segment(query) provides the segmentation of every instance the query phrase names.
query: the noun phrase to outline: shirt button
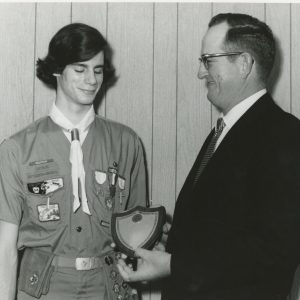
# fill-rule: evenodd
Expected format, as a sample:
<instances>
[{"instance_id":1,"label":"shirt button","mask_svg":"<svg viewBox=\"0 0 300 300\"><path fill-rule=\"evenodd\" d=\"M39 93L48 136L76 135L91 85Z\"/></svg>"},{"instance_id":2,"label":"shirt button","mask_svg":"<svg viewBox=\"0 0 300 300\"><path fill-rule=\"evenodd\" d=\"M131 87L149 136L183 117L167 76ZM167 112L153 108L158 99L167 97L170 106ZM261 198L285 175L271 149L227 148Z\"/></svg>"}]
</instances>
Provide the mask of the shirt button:
<instances>
[{"instance_id":1,"label":"shirt button","mask_svg":"<svg viewBox=\"0 0 300 300\"><path fill-rule=\"evenodd\" d=\"M82 228L83 227L79 226L77 228L76 226L76 231L79 232L81 232Z\"/></svg>"}]
</instances>

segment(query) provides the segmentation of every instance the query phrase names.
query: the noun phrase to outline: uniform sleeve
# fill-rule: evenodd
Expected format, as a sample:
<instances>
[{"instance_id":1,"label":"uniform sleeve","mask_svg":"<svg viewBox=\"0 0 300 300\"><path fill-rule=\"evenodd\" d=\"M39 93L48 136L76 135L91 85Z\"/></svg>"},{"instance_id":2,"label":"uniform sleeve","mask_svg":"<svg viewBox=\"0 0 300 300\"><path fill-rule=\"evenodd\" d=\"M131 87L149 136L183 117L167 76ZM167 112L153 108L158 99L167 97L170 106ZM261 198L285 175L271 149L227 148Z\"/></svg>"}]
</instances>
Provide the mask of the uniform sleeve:
<instances>
[{"instance_id":1,"label":"uniform sleeve","mask_svg":"<svg viewBox=\"0 0 300 300\"><path fill-rule=\"evenodd\" d=\"M131 175L130 190L129 200L127 209L129 209L139 205L142 206L146 206L147 202L147 191L146 172L144 154L143 147L140 140L138 136L135 136L134 145L134 152L135 154L131 171Z\"/></svg>"},{"instance_id":2,"label":"uniform sleeve","mask_svg":"<svg viewBox=\"0 0 300 300\"><path fill-rule=\"evenodd\" d=\"M19 151L17 146L13 140L6 140L1 144L0 149L0 220L19 225L22 214L23 193L22 192L22 183L20 179L18 156Z\"/></svg>"}]
</instances>

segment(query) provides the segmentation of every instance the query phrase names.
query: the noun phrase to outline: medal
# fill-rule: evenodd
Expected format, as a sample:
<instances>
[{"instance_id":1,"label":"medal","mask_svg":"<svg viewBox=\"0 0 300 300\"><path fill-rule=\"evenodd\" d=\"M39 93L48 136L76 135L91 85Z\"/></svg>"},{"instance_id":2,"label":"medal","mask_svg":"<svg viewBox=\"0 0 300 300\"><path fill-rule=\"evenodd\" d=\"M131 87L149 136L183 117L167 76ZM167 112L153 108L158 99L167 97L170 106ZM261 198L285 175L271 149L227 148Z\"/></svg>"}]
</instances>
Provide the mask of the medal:
<instances>
[{"instance_id":1,"label":"medal","mask_svg":"<svg viewBox=\"0 0 300 300\"><path fill-rule=\"evenodd\" d=\"M109 167L108 170L109 187L110 193L110 197L113 198L115 197L116 188L116 184L118 179L118 175L117 164L115 161L113 164L113 167Z\"/></svg>"}]
</instances>

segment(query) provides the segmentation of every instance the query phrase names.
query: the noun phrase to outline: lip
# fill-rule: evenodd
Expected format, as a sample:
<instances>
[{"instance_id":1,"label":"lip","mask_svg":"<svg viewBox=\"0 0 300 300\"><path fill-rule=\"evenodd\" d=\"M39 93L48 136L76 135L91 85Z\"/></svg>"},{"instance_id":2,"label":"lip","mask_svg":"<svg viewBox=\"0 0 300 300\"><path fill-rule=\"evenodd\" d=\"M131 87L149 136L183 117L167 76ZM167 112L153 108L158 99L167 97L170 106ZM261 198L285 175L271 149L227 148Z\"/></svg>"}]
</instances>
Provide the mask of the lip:
<instances>
[{"instance_id":1,"label":"lip","mask_svg":"<svg viewBox=\"0 0 300 300\"><path fill-rule=\"evenodd\" d=\"M215 84L215 82L213 81L207 81L207 86Z\"/></svg>"},{"instance_id":2,"label":"lip","mask_svg":"<svg viewBox=\"0 0 300 300\"><path fill-rule=\"evenodd\" d=\"M91 90L87 89L81 89L80 87L80 89L83 93L88 94L90 95L95 94L96 90L95 89Z\"/></svg>"}]
</instances>

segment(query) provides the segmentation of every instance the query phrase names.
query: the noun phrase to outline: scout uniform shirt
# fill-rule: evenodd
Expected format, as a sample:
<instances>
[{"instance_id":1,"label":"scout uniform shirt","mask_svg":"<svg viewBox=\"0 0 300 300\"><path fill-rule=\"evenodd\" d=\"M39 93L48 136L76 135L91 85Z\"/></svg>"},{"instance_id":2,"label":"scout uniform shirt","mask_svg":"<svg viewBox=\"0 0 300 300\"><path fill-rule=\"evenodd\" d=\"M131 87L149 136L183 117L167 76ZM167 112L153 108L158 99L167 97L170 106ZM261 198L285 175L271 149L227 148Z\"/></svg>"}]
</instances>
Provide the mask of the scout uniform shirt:
<instances>
[{"instance_id":1,"label":"scout uniform shirt","mask_svg":"<svg viewBox=\"0 0 300 300\"><path fill-rule=\"evenodd\" d=\"M143 151L139 138L130 128L112 121L96 116L82 145L84 167L86 176L85 181L86 192L91 215L84 213L80 207L74 214L71 174L71 164L69 160L70 150L70 143L59 126L54 123L49 116L38 120L3 142L0 148L0 220L19 225L18 249L29 247L34 247L60 255L74 258L98 256L109 250L111 241L110 222L112 212L122 211L139 205L146 206L146 190L145 169ZM118 178L114 188L111 184L113 179Z\"/></svg>"}]
</instances>

